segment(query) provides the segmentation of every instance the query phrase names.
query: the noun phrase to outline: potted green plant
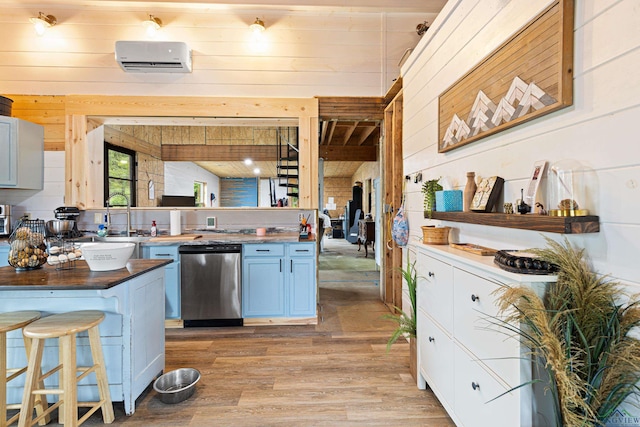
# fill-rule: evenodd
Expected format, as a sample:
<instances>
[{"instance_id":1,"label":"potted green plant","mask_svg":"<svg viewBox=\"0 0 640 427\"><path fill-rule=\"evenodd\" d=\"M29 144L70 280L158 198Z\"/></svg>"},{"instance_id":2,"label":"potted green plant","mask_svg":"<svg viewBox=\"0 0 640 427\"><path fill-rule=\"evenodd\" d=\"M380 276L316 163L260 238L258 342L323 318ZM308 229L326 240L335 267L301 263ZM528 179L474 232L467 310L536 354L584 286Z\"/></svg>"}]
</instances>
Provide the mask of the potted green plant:
<instances>
[{"instance_id":1,"label":"potted green plant","mask_svg":"<svg viewBox=\"0 0 640 427\"><path fill-rule=\"evenodd\" d=\"M415 379L417 372L417 350L415 341L416 337L417 324L416 319L416 306L417 274L415 267L415 260L412 264L407 257L407 265L405 269L398 268L404 280L407 284L411 306L411 310L408 314L399 307L393 306L395 313L390 313L383 316L384 318L389 319L397 323L397 327L393 332L387 343L387 351L389 351L392 345L401 337L408 337L410 344L410 370Z\"/></svg>"},{"instance_id":2,"label":"potted green plant","mask_svg":"<svg viewBox=\"0 0 640 427\"><path fill-rule=\"evenodd\" d=\"M564 244L547 239L548 248L532 250L540 259L558 266L557 282L551 284L543 300L530 287L503 287L497 292L499 306L504 316L498 323L516 334L531 351L533 360L549 373L547 388L552 392L557 426L603 426L622 402L631 395L639 392L640 370L640 340L629 332L640 325L640 302L636 300L626 303L621 285L593 272L584 256L584 250L575 249L566 238Z\"/></svg>"},{"instance_id":3,"label":"potted green plant","mask_svg":"<svg viewBox=\"0 0 640 427\"><path fill-rule=\"evenodd\" d=\"M422 187L422 191L424 195L424 210L427 214L429 219L432 217L432 212L435 208L435 195L436 191L440 191L444 188L439 184L440 177L436 179L428 180L423 183Z\"/></svg>"}]
</instances>

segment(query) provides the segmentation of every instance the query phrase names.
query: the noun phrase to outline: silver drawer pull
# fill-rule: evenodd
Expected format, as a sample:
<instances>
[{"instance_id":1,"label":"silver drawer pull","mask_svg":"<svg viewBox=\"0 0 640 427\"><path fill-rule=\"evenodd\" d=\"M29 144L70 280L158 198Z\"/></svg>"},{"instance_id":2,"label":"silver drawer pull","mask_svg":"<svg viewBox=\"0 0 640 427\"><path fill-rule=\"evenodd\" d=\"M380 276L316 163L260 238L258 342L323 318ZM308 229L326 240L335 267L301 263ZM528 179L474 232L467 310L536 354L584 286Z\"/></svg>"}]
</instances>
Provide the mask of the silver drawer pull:
<instances>
[{"instance_id":1,"label":"silver drawer pull","mask_svg":"<svg viewBox=\"0 0 640 427\"><path fill-rule=\"evenodd\" d=\"M172 257L172 255L167 253L168 254L157 254L154 256L161 256L168 257Z\"/></svg>"},{"instance_id":2,"label":"silver drawer pull","mask_svg":"<svg viewBox=\"0 0 640 427\"><path fill-rule=\"evenodd\" d=\"M434 277L436 275L432 272L428 272L428 276L430 277Z\"/></svg>"},{"instance_id":3,"label":"silver drawer pull","mask_svg":"<svg viewBox=\"0 0 640 427\"><path fill-rule=\"evenodd\" d=\"M477 296L474 294L471 295L471 300L474 302L478 301L480 299L479 296Z\"/></svg>"},{"instance_id":4,"label":"silver drawer pull","mask_svg":"<svg viewBox=\"0 0 640 427\"><path fill-rule=\"evenodd\" d=\"M430 336L429 336L429 342L432 342L436 340L432 337Z\"/></svg>"},{"instance_id":5,"label":"silver drawer pull","mask_svg":"<svg viewBox=\"0 0 640 427\"><path fill-rule=\"evenodd\" d=\"M471 385L473 389L473 390L477 390L481 387L480 386L478 383L474 382L473 381Z\"/></svg>"}]
</instances>

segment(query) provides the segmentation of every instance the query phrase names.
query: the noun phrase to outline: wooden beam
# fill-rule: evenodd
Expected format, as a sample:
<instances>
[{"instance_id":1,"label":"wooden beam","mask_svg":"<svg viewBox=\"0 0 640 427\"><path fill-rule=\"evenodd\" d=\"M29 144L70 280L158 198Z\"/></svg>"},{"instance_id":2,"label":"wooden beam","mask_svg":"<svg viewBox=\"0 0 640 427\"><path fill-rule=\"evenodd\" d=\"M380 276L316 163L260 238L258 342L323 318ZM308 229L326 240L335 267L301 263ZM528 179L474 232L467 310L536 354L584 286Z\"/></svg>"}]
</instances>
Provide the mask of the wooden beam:
<instances>
[{"instance_id":1,"label":"wooden beam","mask_svg":"<svg viewBox=\"0 0 640 427\"><path fill-rule=\"evenodd\" d=\"M360 136L359 140L358 140L356 145L361 146L369 137L378 127L378 126L373 125L375 126L371 126L365 127L365 129Z\"/></svg>"},{"instance_id":2,"label":"wooden beam","mask_svg":"<svg viewBox=\"0 0 640 427\"><path fill-rule=\"evenodd\" d=\"M319 115L321 120L383 120L385 103L383 97L318 97L318 101Z\"/></svg>"},{"instance_id":3,"label":"wooden beam","mask_svg":"<svg viewBox=\"0 0 640 427\"><path fill-rule=\"evenodd\" d=\"M377 161L377 146L366 146L362 147L348 146L325 146L319 146L319 157L323 158L326 161L357 161L361 162L370 161L374 162Z\"/></svg>"},{"instance_id":4,"label":"wooden beam","mask_svg":"<svg viewBox=\"0 0 640 427\"><path fill-rule=\"evenodd\" d=\"M349 127L345 133L342 143L343 146L346 146L351 137L358 126L359 122L360 121L355 121L352 126L349 126Z\"/></svg>"},{"instance_id":5,"label":"wooden beam","mask_svg":"<svg viewBox=\"0 0 640 427\"><path fill-rule=\"evenodd\" d=\"M331 142L333 138L333 134L336 128L337 123L338 122L333 120L328 122L329 124L329 130L326 141L326 145L329 145Z\"/></svg>"},{"instance_id":6,"label":"wooden beam","mask_svg":"<svg viewBox=\"0 0 640 427\"><path fill-rule=\"evenodd\" d=\"M104 138L105 142L149 155L158 159L161 159L161 150L160 146L152 144L146 141L127 134L111 127L105 126L104 131Z\"/></svg>"},{"instance_id":7,"label":"wooden beam","mask_svg":"<svg viewBox=\"0 0 640 427\"><path fill-rule=\"evenodd\" d=\"M161 159L164 161L242 161L249 157L255 161L275 161L277 156L277 145L199 145L163 144L161 151Z\"/></svg>"}]
</instances>

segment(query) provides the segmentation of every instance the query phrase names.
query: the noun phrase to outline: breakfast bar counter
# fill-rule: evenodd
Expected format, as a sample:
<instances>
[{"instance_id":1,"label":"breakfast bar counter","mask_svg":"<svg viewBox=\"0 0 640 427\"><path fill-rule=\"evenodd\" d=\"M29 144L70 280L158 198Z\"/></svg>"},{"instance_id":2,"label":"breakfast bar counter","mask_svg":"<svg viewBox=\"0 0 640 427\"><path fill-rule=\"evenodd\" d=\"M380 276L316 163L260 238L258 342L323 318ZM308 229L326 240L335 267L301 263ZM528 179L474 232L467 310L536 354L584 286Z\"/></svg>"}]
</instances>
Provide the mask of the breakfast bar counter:
<instances>
[{"instance_id":1,"label":"breakfast bar counter","mask_svg":"<svg viewBox=\"0 0 640 427\"><path fill-rule=\"evenodd\" d=\"M135 400L164 369L165 359L164 351L165 265L170 264L170 260L155 259L151 260L131 259L123 269L102 272L90 271L85 261L77 261L74 269L57 271L52 265L35 270L17 271L12 267L0 267L0 312L27 310L39 310L43 317L52 314L80 310L99 310L105 312L105 319L99 326L112 401L124 401L125 414L132 415L135 410ZM21 331L13 331L7 336L8 362L9 366L26 366L26 357ZM96 401L98 398L93 375L79 382L78 391L79 400ZM50 342L44 348L43 369L49 370L58 364L58 353L57 342ZM90 349L87 335L80 334L77 345L78 364L85 366L90 364ZM7 397L9 403L21 403L24 378L19 378L8 384ZM58 379L56 374L44 380L47 387L56 387Z\"/></svg>"}]
</instances>

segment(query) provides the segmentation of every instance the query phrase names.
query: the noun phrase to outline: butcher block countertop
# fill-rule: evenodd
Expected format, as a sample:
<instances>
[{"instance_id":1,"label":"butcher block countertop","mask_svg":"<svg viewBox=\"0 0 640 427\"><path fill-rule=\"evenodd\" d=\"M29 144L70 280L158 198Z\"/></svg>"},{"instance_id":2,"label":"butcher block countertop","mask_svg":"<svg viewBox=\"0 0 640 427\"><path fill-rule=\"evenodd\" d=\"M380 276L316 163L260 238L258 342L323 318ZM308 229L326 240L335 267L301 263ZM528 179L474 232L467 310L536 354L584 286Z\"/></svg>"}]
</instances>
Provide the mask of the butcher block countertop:
<instances>
[{"instance_id":1,"label":"butcher block countertop","mask_svg":"<svg viewBox=\"0 0 640 427\"><path fill-rule=\"evenodd\" d=\"M91 271L84 260L77 260L75 268L67 270L56 270L54 266L46 265L38 269L21 271L9 266L0 268L0 291L7 290L74 290L97 289L108 289L150 271L165 266L173 261L169 259L130 259L125 268L111 271Z\"/></svg>"}]
</instances>

